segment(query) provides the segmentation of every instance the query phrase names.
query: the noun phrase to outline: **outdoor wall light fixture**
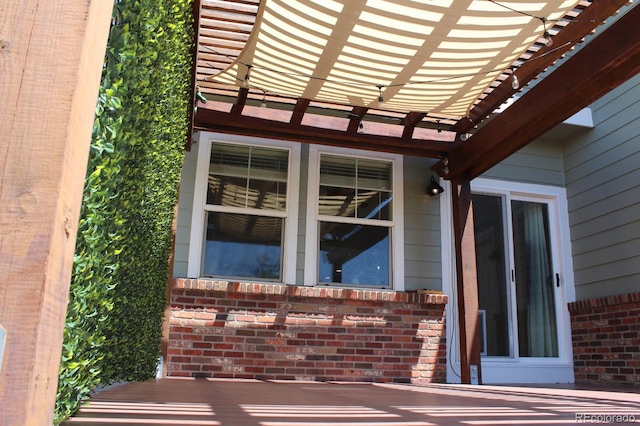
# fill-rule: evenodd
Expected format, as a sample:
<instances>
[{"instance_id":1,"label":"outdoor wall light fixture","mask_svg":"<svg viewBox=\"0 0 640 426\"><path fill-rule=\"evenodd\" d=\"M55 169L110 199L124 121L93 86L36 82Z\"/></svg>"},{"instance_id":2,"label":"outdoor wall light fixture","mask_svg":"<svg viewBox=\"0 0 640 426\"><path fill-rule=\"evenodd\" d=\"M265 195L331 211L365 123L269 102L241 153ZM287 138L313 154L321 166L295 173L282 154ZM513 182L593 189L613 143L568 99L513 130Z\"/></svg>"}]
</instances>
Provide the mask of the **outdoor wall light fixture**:
<instances>
[{"instance_id":1,"label":"outdoor wall light fixture","mask_svg":"<svg viewBox=\"0 0 640 426\"><path fill-rule=\"evenodd\" d=\"M444 188L438 184L438 182L433 175L431 178L429 185L428 185L426 190L427 194L433 197L437 196L442 193L444 192Z\"/></svg>"}]
</instances>

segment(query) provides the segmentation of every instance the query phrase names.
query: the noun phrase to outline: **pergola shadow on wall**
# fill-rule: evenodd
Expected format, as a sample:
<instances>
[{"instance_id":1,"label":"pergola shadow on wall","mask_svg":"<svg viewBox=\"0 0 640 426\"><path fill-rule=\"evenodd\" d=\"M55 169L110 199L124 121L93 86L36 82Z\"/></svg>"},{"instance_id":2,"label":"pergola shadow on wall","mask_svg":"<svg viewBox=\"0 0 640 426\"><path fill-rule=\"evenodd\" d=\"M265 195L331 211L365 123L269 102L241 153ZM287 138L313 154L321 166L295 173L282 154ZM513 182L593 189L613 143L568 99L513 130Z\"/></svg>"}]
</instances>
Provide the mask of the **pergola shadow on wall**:
<instances>
[{"instance_id":1,"label":"pergola shadow on wall","mask_svg":"<svg viewBox=\"0 0 640 426\"><path fill-rule=\"evenodd\" d=\"M323 8L307 1L289 2L280 0L222 1L195 1L198 39L196 56L193 129L388 152L438 159L432 170L452 183L453 219L455 242L462 381L470 383L470 365L480 365L480 350L476 324L478 309L470 181L585 107L640 71L640 38L635 26L640 14L640 8L634 7L603 32L599 27L628 1L577 1L564 11L557 7L563 2L539 1L537 11L519 10L495 0L471 2L450 1L446 6L424 6L425 18L410 15L409 2L400 2L392 12L366 2L332 3ZM502 60L500 67L476 68L469 72L479 51ZM468 57L461 59L445 46L454 38ZM579 44L581 48L549 73L540 75ZM486 35L483 31L499 28L511 35ZM411 27L427 31L418 38ZM434 93L447 93L445 100L438 100ZM522 31L509 32L515 21ZM411 43L422 36L419 49ZM521 90L536 78L532 87ZM526 29L533 38L522 35ZM396 25L401 19L407 26Z\"/></svg>"}]
</instances>

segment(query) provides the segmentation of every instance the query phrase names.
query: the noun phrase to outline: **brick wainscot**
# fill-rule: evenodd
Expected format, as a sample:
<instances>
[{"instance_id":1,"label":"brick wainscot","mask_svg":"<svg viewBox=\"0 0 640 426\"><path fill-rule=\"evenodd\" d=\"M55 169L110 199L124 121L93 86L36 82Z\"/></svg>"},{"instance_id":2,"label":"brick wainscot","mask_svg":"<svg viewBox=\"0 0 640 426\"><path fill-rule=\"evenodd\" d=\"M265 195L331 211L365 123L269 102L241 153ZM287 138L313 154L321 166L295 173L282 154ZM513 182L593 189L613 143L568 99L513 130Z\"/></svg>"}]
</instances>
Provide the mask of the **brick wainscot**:
<instances>
[{"instance_id":1,"label":"brick wainscot","mask_svg":"<svg viewBox=\"0 0 640 426\"><path fill-rule=\"evenodd\" d=\"M572 333L575 377L576 383L589 384L634 386L640 389L640 292L577 301L569 304Z\"/></svg>"},{"instance_id":2,"label":"brick wainscot","mask_svg":"<svg viewBox=\"0 0 640 426\"><path fill-rule=\"evenodd\" d=\"M168 376L338 381L400 382L423 383L446 382L445 307L448 299L445 295L366 290L241 283L191 279L176 279L172 287L167 370Z\"/></svg>"}]
</instances>

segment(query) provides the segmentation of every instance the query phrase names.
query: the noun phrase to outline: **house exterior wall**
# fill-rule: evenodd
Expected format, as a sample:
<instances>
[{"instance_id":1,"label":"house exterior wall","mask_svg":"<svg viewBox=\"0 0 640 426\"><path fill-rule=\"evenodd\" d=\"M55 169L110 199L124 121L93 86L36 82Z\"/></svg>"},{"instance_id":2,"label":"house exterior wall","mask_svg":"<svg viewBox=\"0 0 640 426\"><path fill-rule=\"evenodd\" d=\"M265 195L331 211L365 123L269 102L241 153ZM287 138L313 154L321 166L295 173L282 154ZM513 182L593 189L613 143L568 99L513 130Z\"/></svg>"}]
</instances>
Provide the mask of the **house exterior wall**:
<instances>
[{"instance_id":1,"label":"house exterior wall","mask_svg":"<svg viewBox=\"0 0 640 426\"><path fill-rule=\"evenodd\" d=\"M637 290L640 276L640 119L636 111L640 107L640 77L636 77L592 105L594 128L572 133L565 138L538 139L487 172L481 177L498 180L563 187L567 190L575 291L568 297L576 380L582 383L635 383L640 357L633 349L638 347L638 306ZM298 360L301 364L253 365L247 371L251 349L248 349L238 360L224 361L227 346L229 351L238 352L238 348L254 348L246 339L276 339L268 333L276 333L278 328L262 328L274 316L286 319L286 305L311 322L312 332L283 326L288 337L284 346L277 351L298 353L309 339L311 347L349 338L364 344L367 337L361 333L366 322L344 328L344 335L329 337L332 333L320 322L329 320L327 309L352 309L349 315L360 319L366 313L387 311L384 300L382 306L368 299L364 304L353 304L349 298L326 298L326 293L339 290L269 284L254 284L274 294L261 293L263 290L238 290L240 284L217 284L211 280L186 280L198 143L187 154L181 182L174 273L177 283L172 293L170 375L215 375L224 377L332 377L340 380L444 380L438 375L425 378L415 371L431 371L443 362L442 356L432 357L432 367L421 366L396 355L379 355L393 348L383 347L378 355L383 357L383 361L359 362L360 367L378 362L390 364L385 371L365 373L356 367L336 367L338 359L328 359L326 353ZM450 275L443 272L441 198L425 196L433 160L406 156L403 162L404 190L404 285L408 293L372 292L396 297L417 297L416 290L443 290L443 279L451 280ZM298 215L296 285L304 281L306 215ZM301 146L299 212L306 212L308 145ZM432 323L432 319L415 319L406 330L418 334L422 322ZM370 330L403 328L404 318L391 326L365 325ZM251 321L216 321L217 315L251 318ZM252 308L256 313L263 303L271 307L259 315L248 313ZM208 286L226 285L225 290L211 292ZM264 360L276 354L258 354ZM439 318L431 308L429 318ZM299 333L315 338L300 338Z\"/></svg>"},{"instance_id":2,"label":"house exterior wall","mask_svg":"<svg viewBox=\"0 0 640 426\"><path fill-rule=\"evenodd\" d=\"M303 287L304 275L309 163L309 145L301 144L298 201L295 285L264 283L238 283L208 279L190 279L188 266L198 152L204 146L201 140L193 144L185 159L181 181L174 260L174 285L171 291L171 312L169 318L169 347L167 351L167 374L171 376L330 380L427 383L446 381L446 340L444 319L447 297L441 294L441 270L439 200L425 194L434 160L406 157L402 163L402 189L404 197L404 291L343 289L327 287ZM435 294L417 293L424 289L436 290Z\"/></svg>"},{"instance_id":3,"label":"house exterior wall","mask_svg":"<svg viewBox=\"0 0 640 426\"><path fill-rule=\"evenodd\" d=\"M431 175L429 170L434 160L414 157L405 157L403 172L405 178L403 182L405 221L404 229L405 247L405 290L411 291L427 289L432 290L441 290L440 222L439 211L439 199L427 196L425 190ZM186 153L181 179L177 221L176 242L174 253L174 278L198 278L188 276L187 265L189 254L189 243L194 196L196 163L200 144L194 143L190 152ZM302 285L304 281L305 239L306 219L304 214L300 214L298 220L298 235L296 261L296 284ZM301 153L299 204L298 210L303 213L307 209L309 145L303 143Z\"/></svg>"},{"instance_id":4,"label":"house exterior wall","mask_svg":"<svg viewBox=\"0 0 640 426\"><path fill-rule=\"evenodd\" d=\"M570 305L573 335L575 376L578 383L621 384L640 386L640 345L638 316L640 312L640 302L637 291L640 286L640 165L640 75L619 87L593 104L594 129L563 144L565 175L568 200L577 302Z\"/></svg>"},{"instance_id":5,"label":"house exterior wall","mask_svg":"<svg viewBox=\"0 0 640 426\"><path fill-rule=\"evenodd\" d=\"M564 167L562 159L562 145L555 142L547 141L540 139L529 144L497 165L490 169L481 176L484 178L557 186L564 186Z\"/></svg>"},{"instance_id":6,"label":"house exterior wall","mask_svg":"<svg viewBox=\"0 0 640 426\"><path fill-rule=\"evenodd\" d=\"M173 269L174 277L188 277L187 272L190 239L191 221L193 208L196 170L196 166L199 144L193 143L190 151L186 152L183 167L181 173L180 188L179 193L177 222L174 251L174 260Z\"/></svg>"},{"instance_id":7,"label":"house exterior wall","mask_svg":"<svg viewBox=\"0 0 640 426\"><path fill-rule=\"evenodd\" d=\"M411 157L404 157L404 200L405 282L405 290L442 290L442 275L440 237L441 222L439 212L440 197L429 197L425 192L431 176L430 168L435 162L430 159Z\"/></svg>"},{"instance_id":8,"label":"house exterior wall","mask_svg":"<svg viewBox=\"0 0 640 426\"><path fill-rule=\"evenodd\" d=\"M445 307L447 300L445 295L329 288L316 288L270 284L235 283L206 280L176 279L172 290L167 361L168 376L181 377L212 377L270 379L431 383L444 382L446 378Z\"/></svg>"},{"instance_id":9,"label":"house exterior wall","mask_svg":"<svg viewBox=\"0 0 640 426\"><path fill-rule=\"evenodd\" d=\"M582 300L569 304L572 328L575 378L576 382L601 385L612 385L640 387L640 292L623 294Z\"/></svg>"},{"instance_id":10,"label":"house exterior wall","mask_svg":"<svg viewBox=\"0 0 640 426\"><path fill-rule=\"evenodd\" d=\"M568 197L576 286L576 297L580 300L636 291L640 285L640 166L640 75L624 84L593 104L594 129L564 144L565 179Z\"/></svg>"}]
</instances>

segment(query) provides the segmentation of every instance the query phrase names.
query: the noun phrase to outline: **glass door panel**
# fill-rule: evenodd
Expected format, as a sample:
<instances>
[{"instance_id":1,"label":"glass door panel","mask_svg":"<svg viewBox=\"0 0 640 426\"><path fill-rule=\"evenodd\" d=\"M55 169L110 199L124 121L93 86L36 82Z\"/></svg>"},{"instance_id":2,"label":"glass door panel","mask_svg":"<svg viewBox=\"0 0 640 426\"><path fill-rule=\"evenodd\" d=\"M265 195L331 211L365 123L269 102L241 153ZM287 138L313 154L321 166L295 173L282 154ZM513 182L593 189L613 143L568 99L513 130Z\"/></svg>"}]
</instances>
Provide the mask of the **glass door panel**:
<instances>
[{"instance_id":1,"label":"glass door panel","mask_svg":"<svg viewBox=\"0 0 640 426\"><path fill-rule=\"evenodd\" d=\"M511 204L516 287L516 300L520 357L558 357L558 342L555 303L555 292L549 224L548 204L513 200Z\"/></svg>"},{"instance_id":2,"label":"glass door panel","mask_svg":"<svg viewBox=\"0 0 640 426\"><path fill-rule=\"evenodd\" d=\"M476 254L479 308L483 314L480 318L483 341L482 346L483 354L487 356L512 356L510 324L509 293L505 244L504 217L504 198L500 196L473 194L473 208Z\"/></svg>"},{"instance_id":3,"label":"glass door panel","mask_svg":"<svg viewBox=\"0 0 640 426\"><path fill-rule=\"evenodd\" d=\"M473 194L473 207L478 289L483 356L524 358L537 357L559 357L555 286L552 246L549 223L549 207L548 203L517 200L506 201L508 196L480 194Z\"/></svg>"}]
</instances>

